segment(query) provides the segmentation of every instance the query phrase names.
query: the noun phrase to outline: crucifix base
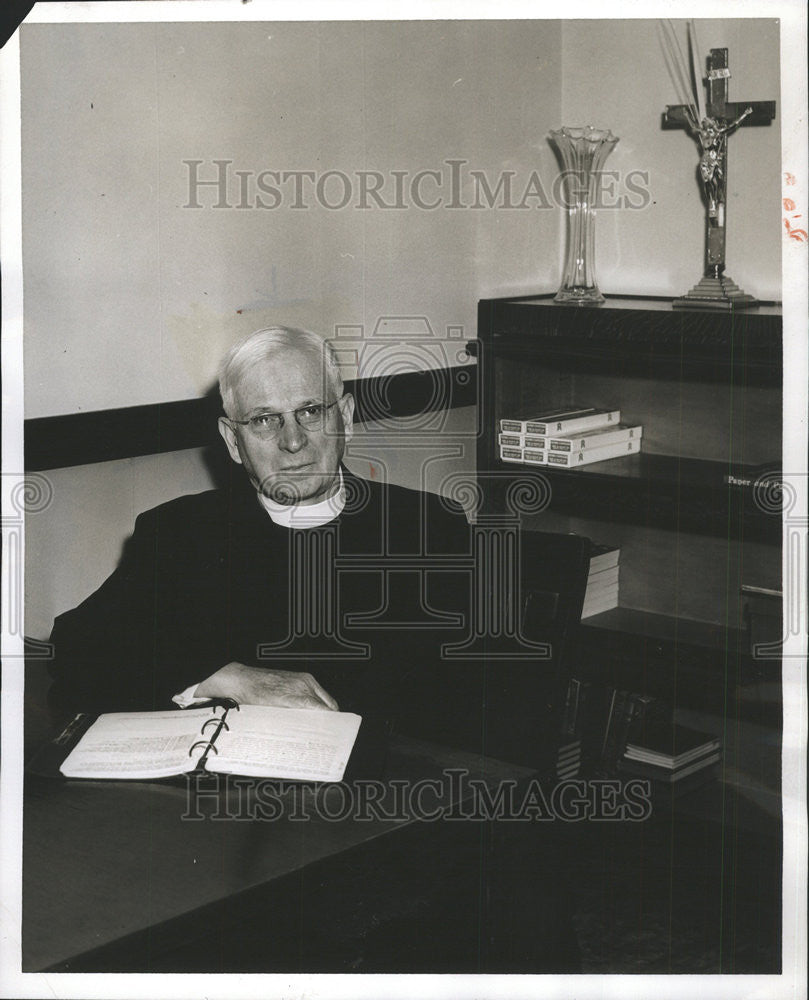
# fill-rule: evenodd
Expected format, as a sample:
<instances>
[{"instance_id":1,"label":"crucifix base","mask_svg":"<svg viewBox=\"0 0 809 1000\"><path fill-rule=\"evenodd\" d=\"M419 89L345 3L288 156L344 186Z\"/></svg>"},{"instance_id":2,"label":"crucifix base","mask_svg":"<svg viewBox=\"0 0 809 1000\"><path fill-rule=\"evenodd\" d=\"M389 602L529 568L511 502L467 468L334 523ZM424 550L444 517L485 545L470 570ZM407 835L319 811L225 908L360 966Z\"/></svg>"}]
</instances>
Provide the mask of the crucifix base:
<instances>
[{"instance_id":1,"label":"crucifix base","mask_svg":"<svg viewBox=\"0 0 809 1000\"><path fill-rule=\"evenodd\" d=\"M725 274L718 276L706 275L685 295L672 301L673 308L710 308L728 310L757 308L760 302L754 297L745 293Z\"/></svg>"}]
</instances>

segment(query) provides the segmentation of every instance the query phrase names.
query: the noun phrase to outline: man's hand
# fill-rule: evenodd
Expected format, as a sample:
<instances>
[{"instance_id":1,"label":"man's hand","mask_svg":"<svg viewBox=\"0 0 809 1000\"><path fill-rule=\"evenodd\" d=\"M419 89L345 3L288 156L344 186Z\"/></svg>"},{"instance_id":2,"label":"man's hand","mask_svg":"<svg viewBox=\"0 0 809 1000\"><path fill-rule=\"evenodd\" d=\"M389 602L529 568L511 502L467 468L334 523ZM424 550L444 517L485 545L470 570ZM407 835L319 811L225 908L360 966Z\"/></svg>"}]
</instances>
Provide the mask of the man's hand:
<instances>
[{"instance_id":1,"label":"man's hand","mask_svg":"<svg viewBox=\"0 0 809 1000\"><path fill-rule=\"evenodd\" d=\"M223 697L232 698L241 704L248 704L291 708L339 711L338 704L309 673L253 667L237 662L230 662L197 686L195 696L208 698Z\"/></svg>"}]
</instances>

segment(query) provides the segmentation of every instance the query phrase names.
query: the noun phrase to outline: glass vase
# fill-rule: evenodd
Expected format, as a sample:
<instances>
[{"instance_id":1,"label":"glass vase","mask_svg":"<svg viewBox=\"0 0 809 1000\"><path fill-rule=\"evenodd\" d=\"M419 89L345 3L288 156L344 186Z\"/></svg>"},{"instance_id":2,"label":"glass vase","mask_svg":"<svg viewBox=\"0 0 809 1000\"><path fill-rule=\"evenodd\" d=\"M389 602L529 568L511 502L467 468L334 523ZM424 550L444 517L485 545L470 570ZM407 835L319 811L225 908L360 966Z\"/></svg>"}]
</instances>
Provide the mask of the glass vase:
<instances>
[{"instance_id":1,"label":"glass vase","mask_svg":"<svg viewBox=\"0 0 809 1000\"><path fill-rule=\"evenodd\" d=\"M595 210L602 166L618 140L609 130L601 130L589 127L563 127L550 133L552 140L559 151L563 165L563 185L567 215L567 240L563 280L554 301L574 303L599 303L605 301L595 279Z\"/></svg>"}]
</instances>

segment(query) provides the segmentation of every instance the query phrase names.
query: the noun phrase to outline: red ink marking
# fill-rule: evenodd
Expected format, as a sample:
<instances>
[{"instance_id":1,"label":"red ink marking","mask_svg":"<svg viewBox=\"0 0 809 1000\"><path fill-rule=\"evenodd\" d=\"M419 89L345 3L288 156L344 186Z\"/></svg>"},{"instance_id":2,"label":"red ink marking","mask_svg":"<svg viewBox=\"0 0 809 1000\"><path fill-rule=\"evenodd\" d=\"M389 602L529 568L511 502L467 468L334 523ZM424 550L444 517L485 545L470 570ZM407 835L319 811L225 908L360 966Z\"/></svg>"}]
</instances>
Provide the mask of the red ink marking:
<instances>
[{"instance_id":1,"label":"red ink marking","mask_svg":"<svg viewBox=\"0 0 809 1000\"><path fill-rule=\"evenodd\" d=\"M783 220L786 231L790 238L802 243L807 241L807 230L800 228L793 228L794 222L803 218L803 214L795 211L797 207L796 202L791 198L786 197L781 200L785 211L791 212L790 218L784 218ZM787 184L795 184L795 178L794 174L786 173L785 176Z\"/></svg>"},{"instance_id":2,"label":"red ink marking","mask_svg":"<svg viewBox=\"0 0 809 1000\"><path fill-rule=\"evenodd\" d=\"M785 183L790 186L796 184L796 179L794 174L787 172L785 174Z\"/></svg>"}]
</instances>

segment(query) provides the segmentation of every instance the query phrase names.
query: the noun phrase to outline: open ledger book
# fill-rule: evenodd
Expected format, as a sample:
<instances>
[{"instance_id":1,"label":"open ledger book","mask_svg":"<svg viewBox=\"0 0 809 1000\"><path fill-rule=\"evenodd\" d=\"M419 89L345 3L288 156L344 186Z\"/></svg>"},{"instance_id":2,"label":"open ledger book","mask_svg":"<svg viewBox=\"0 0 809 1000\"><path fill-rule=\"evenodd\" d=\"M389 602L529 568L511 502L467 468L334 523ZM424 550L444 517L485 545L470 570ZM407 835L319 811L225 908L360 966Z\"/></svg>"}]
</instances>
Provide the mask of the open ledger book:
<instances>
[{"instance_id":1,"label":"open ledger book","mask_svg":"<svg viewBox=\"0 0 809 1000\"><path fill-rule=\"evenodd\" d=\"M152 779L178 775L198 769L249 776L314 781L341 781L362 720L357 714L234 704L163 712L114 713L99 715L61 765L61 773L69 778Z\"/></svg>"}]
</instances>

